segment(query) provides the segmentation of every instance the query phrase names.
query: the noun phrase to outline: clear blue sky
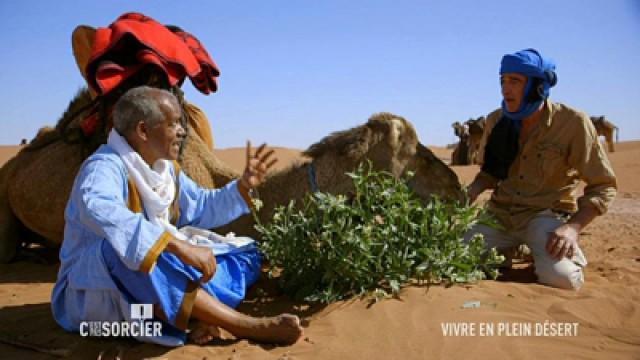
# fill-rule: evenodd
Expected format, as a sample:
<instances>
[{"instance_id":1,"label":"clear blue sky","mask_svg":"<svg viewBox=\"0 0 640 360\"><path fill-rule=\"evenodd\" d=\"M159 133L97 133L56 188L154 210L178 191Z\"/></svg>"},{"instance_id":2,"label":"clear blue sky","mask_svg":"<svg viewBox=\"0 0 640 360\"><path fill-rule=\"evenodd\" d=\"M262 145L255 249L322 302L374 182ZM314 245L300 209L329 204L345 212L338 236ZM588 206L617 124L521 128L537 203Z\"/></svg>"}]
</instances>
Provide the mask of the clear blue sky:
<instances>
[{"instance_id":1,"label":"clear blue sky","mask_svg":"<svg viewBox=\"0 0 640 360\"><path fill-rule=\"evenodd\" d=\"M450 123L489 113L500 105L498 71L501 55L532 46L556 61L559 83L551 92L551 98L594 115L606 114L621 130L621 140L640 139L640 0L445 1L303 0L191 1L66 1L4 0L0 2L0 37L1 51L0 144L16 144L23 138L31 139L40 126L53 125L84 81L77 70L71 51L71 34L76 25L106 26L126 11L139 11L163 23L178 24L199 38L221 69L219 92L205 97L185 82L187 98L205 110L212 124L217 147L243 146L245 139L302 149L329 133L363 123L373 112L390 111L412 120L423 144L444 145L455 141Z\"/></svg>"}]
</instances>

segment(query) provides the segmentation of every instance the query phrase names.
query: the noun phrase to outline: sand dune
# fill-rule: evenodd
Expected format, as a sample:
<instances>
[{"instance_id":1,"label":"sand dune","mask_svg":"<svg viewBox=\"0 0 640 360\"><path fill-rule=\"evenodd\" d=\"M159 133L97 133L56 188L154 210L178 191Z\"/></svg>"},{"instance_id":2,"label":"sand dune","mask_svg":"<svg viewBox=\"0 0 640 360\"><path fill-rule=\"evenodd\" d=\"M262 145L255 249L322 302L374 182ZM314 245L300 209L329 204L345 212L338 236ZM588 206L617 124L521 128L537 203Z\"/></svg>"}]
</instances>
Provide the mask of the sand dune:
<instances>
[{"instance_id":1,"label":"sand dune","mask_svg":"<svg viewBox=\"0 0 640 360\"><path fill-rule=\"evenodd\" d=\"M246 148L235 147L233 148L218 149L214 150L215 155L222 161L227 164L235 170L241 172L244 168L246 160ZM279 147L269 147L275 151L274 155L278 160L273 169L276 170L284 168L289 165L295 159L301 158L301 150Z\"/></svg>"},{"instance_id":2,"label":"sand dune","mask_svg":"<svg viewBox=\"0 0 640 360\"><path fill-rule=\"evenodd\" d=\"M398 300L387 300L373 305L367 300L357 299L323 306L294 303L278 294L272 282L261 281L266 294L254 295L241 305L241 310L257 315L269 315L284 311L298 313L305 319L305 337L291 347L260 346L246 341L220 340L205 347L192 345L171 349L125 340L88 340L61 330L51 318L49 298L58 265L42 265L24 261L0 266L0 339L38 346L41 350L70 352L72 358L96 358L100 351L122 348L126 359L148 358L247 359L457 359L465 358L516 359L566 358L571 359L640 359L640 203L640 140L620 143L610 157L618 177L619 195L609 212L595 221L582 235L581 242L589 261L584 288L577 292L555 289L536 284L531 264L518 264L498 281L485 281L469 286L439 287L407 287ZM0 353L7 358L47 359L52 355L0 343ZM577 334L536 336L535 328L546 324L577 324ZM243 167L244 148L216 150L216 154L224 161L239 170ZM475 326L475 332L467 336L443 334L443 327L453 324ZM280 168L299 156L299 151L277 147ZM462 182L469 183L478 170L477 166L454 167ZM0 163L17 151L17 147L0 147ZM480 326L494 328L494 336L480 336ZM439 157L448 157L450 150L434 148ZM463 308L468 301L480 301L478 308ZM499 327L509 325L509 330L498 333ZM531 327L532 335L526 334L527 327Z\"/></svg>"},{"instance_id":3,"label":"sand dune","mask_svg":"<svg viewBox=\"0 0 640 360\"><path fill-rule=\"evenodd\" d=\"M3 164L11 158L20 150L21 146L19 145L15 146L5 145L0 145L0 166Z\"/></svg>"}]
</instances>

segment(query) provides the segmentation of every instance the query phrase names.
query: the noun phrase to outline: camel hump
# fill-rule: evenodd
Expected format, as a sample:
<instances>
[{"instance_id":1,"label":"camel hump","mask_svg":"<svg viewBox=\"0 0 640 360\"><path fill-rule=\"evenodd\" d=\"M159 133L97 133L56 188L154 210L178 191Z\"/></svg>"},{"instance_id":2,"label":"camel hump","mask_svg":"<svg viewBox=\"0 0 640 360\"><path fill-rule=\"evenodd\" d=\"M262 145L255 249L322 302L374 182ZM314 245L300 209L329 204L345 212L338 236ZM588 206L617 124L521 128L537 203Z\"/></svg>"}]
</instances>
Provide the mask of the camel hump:
<instances>
[{"instance_id":1,"label":"camel hump","mask_svg":"<svg viewBox=\"0 0 640 360\"><path fill-rule=\"evenodd\" d=\"M209 121L206 115L200 108L193 104L186 101L185 100L183 108L189 124L198 135L204 142L210 150L214 150L214 146L213 133Z\"/></svg>"},{"instance_id":2,"label":"camel hump","mask_svg":"<svg viewBox=\"0 0 640 360\"><path fill-rule=\"evenodd\" d=\"M81 25L76 27L72 34L72 47L75 60L79 70L84 79L86 80L86 68L89 61L95 39L95 35L96 29L87 25ZM96 94L91 89L91 94L92 98L95 98Z\"/></svg>"}]
</instances>

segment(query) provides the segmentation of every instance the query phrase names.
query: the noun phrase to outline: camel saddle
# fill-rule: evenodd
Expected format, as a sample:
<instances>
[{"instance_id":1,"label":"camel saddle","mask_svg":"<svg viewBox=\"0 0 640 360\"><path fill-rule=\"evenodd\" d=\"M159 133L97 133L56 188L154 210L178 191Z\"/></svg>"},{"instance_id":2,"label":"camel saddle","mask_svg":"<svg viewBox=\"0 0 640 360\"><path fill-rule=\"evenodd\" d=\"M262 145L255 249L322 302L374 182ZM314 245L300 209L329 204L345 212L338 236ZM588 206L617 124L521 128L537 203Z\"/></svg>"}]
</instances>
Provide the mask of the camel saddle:
<instances>
[{"instance_id":1,"label":"camel saddle","mask_svg":"<svg viewBox=\"0 0 640 360\"><path fill-rule=\"evenodd\" d=\"M107 28L95 28L85 25L78 26L74 31L72 37L72 47L77 66L88 84L92 97L106 94L116 88L124 81L142 69L146 65L156 65L166 76L171 87L180 84L187 75L196 88L204 94L208 94L217 90L217 78L220 73L217 66L197 38L185 31L172 32L167 27L144 15L137 13L125 13ZM186 111L191 113L189 117L192 126L209 147L213 150L213 141L209 124L203 112L192 104L188 104ZM85 136L90 136L95 132L99 120L95 111L92 111L80 125Z\"/></svg>"}]
</instances>

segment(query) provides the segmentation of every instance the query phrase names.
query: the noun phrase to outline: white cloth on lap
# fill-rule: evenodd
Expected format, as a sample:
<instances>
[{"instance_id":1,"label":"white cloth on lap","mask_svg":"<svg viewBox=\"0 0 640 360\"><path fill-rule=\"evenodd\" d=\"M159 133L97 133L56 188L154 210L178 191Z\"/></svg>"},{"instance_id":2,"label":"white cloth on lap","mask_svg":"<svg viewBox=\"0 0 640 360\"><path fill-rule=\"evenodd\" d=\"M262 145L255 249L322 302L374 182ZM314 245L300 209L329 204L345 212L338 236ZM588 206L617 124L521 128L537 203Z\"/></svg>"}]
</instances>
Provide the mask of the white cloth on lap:
<instances>
[{"instance_id":1,"label":"white cloth on lap","mask_svg":"<svg viewBox=\"0 0 640 360\"><path fill-rule=\"evenodd\" d=\"M169 214L170 207L176 195L176 189L174 176L171 171L172 165L171 161L162 159L158 160L150 167L142 158L114 128L110 131L107 142L109 146L113 148L122 160L138 191L147 217L150 221L161 226L179 240L188 241L193 244L210 248L216 256L243 250L254 244L254 240L248 237L237 237L232 233L222 236L214 232L189 226L178 229L170 223Z\"/></svg>"}]
</instances>

